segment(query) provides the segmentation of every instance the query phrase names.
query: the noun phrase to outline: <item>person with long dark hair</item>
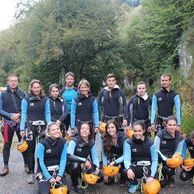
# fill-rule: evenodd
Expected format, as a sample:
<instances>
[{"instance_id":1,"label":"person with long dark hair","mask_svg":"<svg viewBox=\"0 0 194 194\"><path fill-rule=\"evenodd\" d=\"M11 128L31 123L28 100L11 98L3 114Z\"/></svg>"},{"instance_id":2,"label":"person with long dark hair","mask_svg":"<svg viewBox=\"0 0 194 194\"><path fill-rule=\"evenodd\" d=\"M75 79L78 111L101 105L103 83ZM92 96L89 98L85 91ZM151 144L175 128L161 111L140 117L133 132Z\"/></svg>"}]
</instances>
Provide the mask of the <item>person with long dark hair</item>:
<instances>
[{"instance_id":1,"label":"person with long dark hair","mask_svg":"<svg viewBox=\"0 0 194 194\"><path fill-rule=\"evenodd\" d=\"M60 89L58 85L56 84L51 84L49 87L49 96L48 100L50 105L51 119L52 121L57 123L60 127L64 135L65 129L65 119L67 115L67 109L66 102L61 98L59 92L60 94Z\"/></svg>"},{"instance_id":2,"label":"person with long dark hair","mask_svg":"<svg viewBox=\"0 0 194 194\"><path fill-rule=\"evenodd\" d=\"M134 133L131 139L129 139L125 142L124 147L124 164L127 171L127 177L129 180L129 185L128 192L131 193L135 193L138 187L138 180L136 179L144 177L146 182L147 183L151 183L154 179L157 170L158 160L158 155L156 147L151 139L147 136L145 136L145 132L144 123L139 121L138 121L134 123L133 122L132 128Z\"/></svg>"},{"instance_id":3,"label":"person with long dark hair","mask_svg":"<svg viewBox=\"0 0 194 194\"><path fill-rule=\"evenodd\" d=\"M79 135L73 138L69 143L67 153L68 162L67 163L66 172L70 175L72 183L73 189L75 192L79 193L83 193L84 191L79 186L78 179L81 178L81 174L84 169L88 171L92 172L97 175L99 174L99 161L96 154L96 146L93 137L93 131L88 123L81 123L79 131ZM90 159L89 155L90 156L92 157Z\"/></svg>"},{"instance_id":4,"label":"person with long dark hair","mask_svg":"<svg viewBox=\"0 0 194 194\"><path fill-rule=\"evenodd\" d=\"M20 133L22 137L25 136L25 137L28 141L28 149L26 150L27 154L27 159L28 163L29 171L27 182L30 184L34 184L34 172L35 160L34 155L35 151L36 143L40 137L45 135L45 130L46 122L47 124L51 122L50 107L49 103L48 103L47 99L43 93L43 91L41 83L39 80L32 80L29 85L29 94L22 100L21 109L22 110L21 114Z\"/></svg>"},{"instance_id":5,"label":"person with long dark hair","mask_svg":"<svg viewBox=\"0 0 194 194\"><path fill-rule=\"evenodd\" d=\"M125 183L125 178L126 176L124 171L123 158L123 144L126 138L125 137L124 133L119 131L119 129L117 125L113 120L109 120L106 125L105 129L106 129L105 133L103 137L103 158L102 156L104 166L111 165L111 166L120 164L121 166L120 173L121 171L120 182L121 184ZM107 176L104 176L104 182L108 184L113 180L112 178L108 178Z\"/></svg>"}]
</instances>

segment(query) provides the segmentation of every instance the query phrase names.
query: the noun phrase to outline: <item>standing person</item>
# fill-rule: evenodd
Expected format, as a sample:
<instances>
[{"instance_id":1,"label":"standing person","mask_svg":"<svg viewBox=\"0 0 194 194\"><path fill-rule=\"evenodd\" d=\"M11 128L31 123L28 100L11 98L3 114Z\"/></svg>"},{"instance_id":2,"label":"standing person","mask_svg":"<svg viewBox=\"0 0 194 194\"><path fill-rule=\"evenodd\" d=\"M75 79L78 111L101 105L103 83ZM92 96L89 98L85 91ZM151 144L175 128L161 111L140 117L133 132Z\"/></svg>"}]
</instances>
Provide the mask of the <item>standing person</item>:
<instances>
[{"instance_id":1,"label":"standing person","mask_svg":"<svg viewBox=\"0 0 194 194\"><path fill-rule=\"evenodd\" d=\"M9 167L8 162L9 164L10 149L12 142L13 137L15 131L19 142L21 139L19 127L19 126L21 114L21 103L22 99L26 96L25 92L21 91L18 87L18 77L15 75L9 75L7 79L7 85L6 90L5 90L1 93L0 94L0 114L3 118L3 124L2 133L4 141L3 152L3 158L4 166L0 173L0 176L4 176L9 173ZM27 165L26 156L25 158L25 153L23 153L24 163L26 172L28 170Z\"/></svg>"},{"instance_id":2,"label":"standing person","mask_svg":"<svg viewBox=\"0 0 194 194\"><path fill-rule=\"evenodd\" d=\"M184 159L186 156L187 150L188 150L191 160L194 160L194 132L193 130L187 138L186 138L184 143L183 146L182 155ZM193 163L193 167L189 168L185 165L182 165L182 170L180 174L180 179L183 181L187 181L192 178L192 185L194 185L194 161L191 163Z\"/></svg>"},{"instance_id":3,"label":"standing person","mask_svg":"<svg viewBox=\"0 0 194 194\"><path fill-rule=\"evenodd\" d=\"M176 116L178 127L176 128L180 130L181 120L181 104L180 97L178 93L171 89L171 75L167 74L162 74L160 78L162 89L154 94L152 99L151 118L151 124L153 131L155 128L155 124L154 126L155 120L156 117L156 124L163 128L164 125L165 120L166 122L167 117L175 115L174 114L173 110L175 107L176 112ZM156 116L157 114L157 118Z\"/></svg>"},{"instance_id":4,"label":"standing person","mask_svg":"<svg viewBox=\"0 0 194 194\"><path fill-rule=\"evenodd\" d=\"M90 123L91 127L94 128L96 133L98 131L99 123L99 114L97 101L95 99L92 95L90 91L90 85L88 81L84 79L80 81L78 87L78 97L73 100L72 99L71 110L71 129L79 128L81 124L86 122Z\"/></svg>"},{"instance_id":5,"label":"standing person","mask_svg":"<svg viewBox=\"0 0 194 194\"><path fill-rule=\"evenodd\" d=\"M159 130L156 136L154 141L157 149L158 150L160 151L159 158L159 162L162 163L163 167L162 168L162 173L164 178L161 182L161 186L164 187L169 184L170 188L174 188L174 179L175 169L168 166L166 162L166 161L168 161L163 159L168 159L173 157L174 155L178 153L180 155L182 154L182 150L184 142L184 140L180 133L177 129L177 121L175 117L168 117L166 123L166 128L162 130Z\"/></svg>"},{"instance_id":6,"label":"standing person","mask_svg":"<svg viewBox=\"0 0 194 194\"><path fill-rule=\"evenodd\" d=\"M61 98L59 94L60 90L59 86L56 84L51 84L49 87L49 96L48 100L50 105L51 119L51 121L55 122L59 125L61 129L63 134L64 134L65 130L65 124L64 122L67 115L67 109L66 102Z\"/></svg>"},{"instance_id":7,"label":"standing person","mask_svg":"<svg viewBox=\"0 0 194 194\"><path fill-rule=\"evenodd\" d=\"M125 182L125 178L126 176L124 171L123 156L123 144L126 138L124 133L120 131L117 125L114 121L110 120L109 120L106 125L105 129L106 129L105 133L103 137L103 158L102 156L104 166L111 165L111 166L116 165L121 165L121 169L120 170L121 174L120 179L120 184L124 184ZM108 176L104 176L104 180L105 184L108 184L112 182L112 179L107 177Z\"/></svg>"},{"instance_id":8,"label":"standing person","mask_svg":"<svg viewBox=\"0 0 194 194\"><path fill-rule=\"evenodd\" d=\"M116 120L120 128L122 126L120 125L127 126L127 122L126 105L126 99L124 94L116 83L117 83L115 74L109 73L106 78L106 82L107 86L105 87L100 91L98 99L99 109L102 109L102 120L103 122L107 122L108 120L112 120L112 119Z\"/></svg>"},{"instance_id":9,"label":"standing person","mask_svg":"<svg viewBox=\"0 0 194 194\"><path fill-rule=\"evenodd\" d=\"M61 89L60 93L66 103L67 107L67 115L64 122L66 127L66 129L67 131L70 125L71 106L72 100L78 96L77 90L74 85L75 81L75 77L74 73L70 72L67 72L65 75L65 86Z\"/></svg>"},{"instance_id":10,"label":"standing person","mask_svg":"<svg viewBox=\"0 0 194 194\"><path fill-rule=\"evenodd\" d=\"M32 80L29 85L29 94L22 100L21 109L22 110L21 114L20 133L23 138L24 134L27 139L29 135L30 136L30 140L28 142L28 149L26 150L27 154L27 163L28 161L29 172L27 181L30 185L34 183L34 169L35 161L34 156L36 144L37 139L42 135L44 135L45 130L45 126L46 122L47 124L51 122L50 107L49 103L43 93L43 91L41 83L39 80ZM44 126L40 126L38 125L43 125L44 123ZM39 130L38 127L42 127Z\"/></svg>"},{"instance_id":11,"label":"standing person","mask_svg":"<svg viewBox=\"0 0 194 194\"><path fill-rule=\"evenodd\" d=\"M158 160L158 156L156 147L153 142L149 137L144 135L145 130L144 127L144 123L140 121L136 121L132 126L134 133L131 139L126 140L124 144L124 164L127 171L127 176L129 180L129 185L128 192L131 193L135 193L138 187L138 178L143 178L141 177L146 176L146 183L151 183L154 179L157 170Z\"/></svg>"},{"instance_id":12,"label":"standing person","mask_svg":"<svg viewBox=\"0 0 194 194\"><path fill-rule=\"evenodd\" d=\"M79 131L79 135L72 139L69 143L67 151L67 156L68 160L66 170L69 175L70 175L72 183L73 189L75 192L80 193L84 193L83 189L79 188L79 185L78 178L81 178L81 174L84 169L88 171L92 172L97 175L99 174L99 161L96 155L96 146L93 137L93 131L89 124L87 123L81 123ZM89 160L89 156L91 157Z\"/></svg>"},{"instance_id":13,"label":"standing person","mask_svg":"<svg viewBox=\"0 0 194 194\"><path fill-rule=\"evenodd\" d=\"M139 120L140 120L145 123L146 134L148 134L148 127L150 126L149 113L151 105L151 100L146 91L147 91L146 83L143 81L142 81L137 84L137 94L131 97L128 103L127 109L128 117L128 122L131 127L133 123Z\"/></svg>"},{"instance_id":14,"label":"standing person","mask_svg":"<svg viewBox=\"0 0 194 194\"><path fill-rule=\"evenodd\" d=\"M43 140L37 145L36 154L38 164L37 175L38 186L38 190L40 194L48 194L50 193L51 185L56 183L60 184L67 185L65 174L66 161L67 155L67 148L65 140L61 137L61 132L59 127L57 123L53 122L51 122L47 127L47 134L45 139Z\"/></svg>"}]
</instances>

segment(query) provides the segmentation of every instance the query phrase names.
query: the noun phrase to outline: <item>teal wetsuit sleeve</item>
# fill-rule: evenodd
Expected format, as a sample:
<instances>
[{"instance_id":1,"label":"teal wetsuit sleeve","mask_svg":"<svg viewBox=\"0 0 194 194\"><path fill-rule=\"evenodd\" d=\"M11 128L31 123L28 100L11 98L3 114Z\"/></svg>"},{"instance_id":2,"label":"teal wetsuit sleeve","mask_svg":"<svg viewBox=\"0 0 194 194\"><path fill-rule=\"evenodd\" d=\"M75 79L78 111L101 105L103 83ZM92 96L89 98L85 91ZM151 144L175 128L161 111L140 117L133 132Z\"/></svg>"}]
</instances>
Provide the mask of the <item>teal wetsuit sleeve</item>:
<instances>
[{"instance_id":1,"label":"teal wetsuit sleeve","mask_svg":"<svg viewBox=\"0 0 194 194\"><path fill-rule=\"evenodd\" d=\"M71 121L71 128L74 129L75 128L75 124L76 110L76 105L75 100L72 100L71 107L71 118L70 116L71 120L70 123Z\"/></svg>"},{"instance_id":2,"label":"teal wetsuit sleeve","mask_svg":"<svg viewBox=\"0 0 194 194\"><path fill-rule=\"evenodd\" d=\"M160 141L161 141L159 137L156 135L154 140L154 144L155 144L157 150L160 150Z\"/></svg>"},{"instance_id":3,"label":"teal wetsuit sleeve","mask_svg":"<svg viewBox=\"0 0 194 194\"><path fill-rule=\"evenodd\" d=\"M124 144L123 152L124 160L124 165L126 169L129 169L131 165L131 146L129 145L130 144L125 141Z\"/></svg>"},{"instance_id":4,"label":"teal wetsuit sleeve","mask_svg":"<svg viewBox=\"0 0 194 194\"><path fill-rule=\"evenodd\" d=\"M52 177L48 171L46 165L44 163L44 154L45 148L43 144L39 143L37 146L36 152L36 156L38 160L39 165L43 174L47 181L48 180L52 178Z\"/></svg>"},{"instance_id":5,"label":"teal wetsuit sleeve","mask_svg":"<svg viewBox=\"0 0 194 194\"><path fill-rule=\"evenodd\" d=\"M62 177L64 174L66 165L67 157L67 144L65 143L63 148L60 160L59 171L58 175Z\"/></svg>"},{"instance_id":6,"label":"teal wetsuit sleeve","mask_svg":"<svg viewBox=\"0 0 194 194\"><path fill-rule=\"evenodd\" d=\"M45 104L45 118L48 125L51 121L51 118L50 105L49 99L48 98Z\"/></svg>"},{"instance_id":7,"label":"teal wetsuit sleeve","mask_svg":"<svg viewBox=\"0 0 194 194\"><path fill-rule=\"evenodd\" d=\"M150 121L151 119L151 124L154 124L157 110L157 97L154 95L153 94L152 101L151 112L151 116Z\"/></svg>"},{"instance_id":8,"label":"teal wetsuit sleeve","mask_svg":"<svg viewBox=\"0 0 194 194\"><path fill-rule=\"evenodd\" d=\"M95 164L98 169L99 167L99 160L97 156L96 145L94 144L91 150L91 155L93 163L94 164Z\"/></svg>"},{"instance_id":9,"label":"teal wetsuit sleeve","mask_svg":"<svg viewBox=\"0 0 194 194\"><path fill-rule=\"evenodd\" d=\"M102 153L102 161L104 166L108 165L108 159L103 150Z\"/></svg>"},{"instance_id":10,"label":"teal wetsuit sleeve","mask_svg":"<svg viewBox=\"0 0 194 194\"><path fill-rule=\"evenodd\" d=\"M155 144L154 144L150 147L151 157L151 177L154 177L156 173L158 164L158 154Z\"/></svg>"},{"instance_id":11,"label":"teal wetsuit sleeve","mask_svg":"<svg viewBox=\"0 0 194 194\"><path fill-rule=\"evenodd\" d=\"M179 95L176 95L174 98L174 100L176 112L177 123L180 127L181 123L181 101Z\"/></svg>"},{"instance_id":12,"label":"teal wetsuit sleeve","mask_svg":"<svg viewBox=\"0 0 194 194\"><path fill-rule=\"evenodd\" d=\"M99 113L98 104L96 100L94 100L92 107L93 105L93 119L95 128L98 128L99 126Z\"/></svg>"},{"instance_id":13,"label":"teal wetsuit sleeve","mask_svg":"<svg viewBox=\"0 0 194 194\"><path fill-rule=\"evenodd\" d=\"M87 159L85 158L74 155L74 153L76 145L75 141L71 140L69 143L67 150L67 152L71 157L72 155L74 160L75 159L79 161L86 162Z\"/></svg>"},{"instance_id":14,"label":"teal wetsuit sleeve","mask_svg":"<svg viewBox=\"0 0 194 194\"><path fill-rule=\"evenodd\" d=\"M186 157L187 147L186 141L185 140L183 144L182 155L181 153L182 158L185 158Z\"/></svg>"},{"instance_id":15,"label":"teal wetsuit sleeve","mask_svg":"<svg viewBox=\"0 0 194 194\"><path fill-rule=\"evenodd\" d=\"M123 163L124 159L124 156L122 156L120 157L115 160L115 164L118 164Z\"/></svg>"},{"instance_id":16,"label":"teal wetsuit sleeve","mask_svg":"<svg viewBox=\"0 0 194 194\"><path fill-rule=\"evenodd\" d=\"M181 156L182 152L185 139L184 141L184 139L178 143L175 153L179 153Z\"/></svg>"},{"instance_id":17,"label":"teal wetsuit sleeve","mask_svg":"<svg viewBox=\"0 0 194 194\"><path fill-rule=\"evenodd\" d=\"M20 130L23 131L25 130L25 125L27 118L27 108L28 104L26 100L24 98L21 103L21 119L20 126Z\"/></svg>"}]
</instances>

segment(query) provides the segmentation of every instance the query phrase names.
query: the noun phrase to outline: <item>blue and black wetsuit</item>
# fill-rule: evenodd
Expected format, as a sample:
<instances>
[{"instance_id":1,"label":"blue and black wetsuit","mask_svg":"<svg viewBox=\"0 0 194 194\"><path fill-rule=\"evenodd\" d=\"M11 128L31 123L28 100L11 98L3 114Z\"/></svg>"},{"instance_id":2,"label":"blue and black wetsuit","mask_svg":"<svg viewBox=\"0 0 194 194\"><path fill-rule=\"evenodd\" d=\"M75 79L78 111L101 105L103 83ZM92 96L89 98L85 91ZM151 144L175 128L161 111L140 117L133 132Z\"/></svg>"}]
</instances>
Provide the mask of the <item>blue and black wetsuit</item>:
<instances>
[{"instance_id":1,"label":"blue and black wetsuit","mask_svg":"<svg viewBox=\"0 0 194 194\"><path fill-rule=\"evenodd\" d=\"M121 165L120 174L121 172L121 179L120 181L121 183L125 181L126 173L124 172L123 155L123 145L126 138L123 132L118 132L117 135L117 145L111 144L110 150L106 150L105 146L105 142L103 141L104 142L103 147L103 153L102 157L103 165L105 166L109 165L112 161L115 161L115 165Z\"/></svg>"},{"instance_id":2,"label":"blue and black wetsuit","mask_svg":"<svg viewBox=\"0 0 194 194\"><path fill-rule=\"evenodd\" d=\"M144 174L145 173L147 177L155 177L156 171L157 171L158 159L158 154L155 146L153 141L148 137L144 137L144 140L137 139L133 136L132 138L125 141L124 146L124 165L127 170L130 169L134 172L135 176L134 180L130 180L131 185L132 184L137 186L138 182L137 178L142 178ZM147 170L147 172L144 172L145 167Z\"/></svg>"},{"instance_id":3,"label":"blue and black wetsuit","mask_svg":"<svg viewBox=\"0 0 194 194\"><path fill-rule=\"evenodd\" d=\"M48 98L48 99L50 106L51 117L51 121L56 122L58 119L61 123L61 124L60 128L62 129L62 132L65 128L65 119L67 115L67 107L65 101L61 98L59 97L55 99L51 97Z\"/></svg>"},{"instance_id":4,"label":"blue and black wetsuit","mask_svg":"<svg viewBox=\"0 0 194 194\"><path fill-rule=\"evenodd\" d=\"M81 164L87 162L85 161L90 160L92 164L92 170L95 170L97 166L98 169L99 167L99 161L97 157L96 147L95 143L93 139L90 139L88 143L84 141L81 137L82 136L78 136L69 142L67 153L68 162L67 163L66 172L71 176L72 184L75 187L77 187L78 183L78 178L81 177L81 171L82 173Z\"/></svg>"},{"instance_id":5,"label":"blue and black wetsuit","mask_svg":"<svg viewBox=\"0 0 194 194\"><path fill-rule=\"evenodd\" d=\"M151 101L150 97L146 94L142 97L141 97L137 95L132 96L129 101L128 104L127 109L128 119L128 123L131 125L135 122L139 120L141 120L145 125L145 129L146 129L150 126L149 113L151 105Z\"/></svg>"},{"instance_id":6,"label":"blue and black wetsuit","mask_svg":"<svg viewBox=\"0 0 194 194\"><path fill-rule=\"evenodd\" d=\"M71 107L72 100L76 98L78 95L77 89L74 87L71 88L63 87L60 92L61 96L64 100L65 104L66 102L67 108L67 115L64 122L65 122L66 129L67 131L70 125L70 121Z\"/></svg>"},{"instance_id":7,"label":"blue and black wetsuit","mask_svg":"<svg viewBox=\"0 0 194 194\"><path fill-rule=\"evenodd\" d=\"M18 88L12 91L9 87L8 85L7 88L7 89L1 93L0 94L0 115L3 117L4 121L2 132L3 137L4 141L3 154L3 161L5 166L8 166L9 159L10 153L10 149L12 142L13 136L15 131L19 142L21 139L19 127L19 123L17 123L11 120L11 115L12 117L13 113L21 113L21 103L22 99L26 96L26 93L22 91ZM24 162L26 165L26 160L25 153L23 153Z\"/></svg>"},{"instance_id":8,"label":"blue and black wetsuit","mask_svg":"<svg viewBox=\"0 0 194 194\"><path fill-rule=\"evenodd\" d=\"M92 126L93 127L98 128L99 126L99 113L97 101L95 99L90 93L88 97L87 97L79 93L78 97L73 100L71 106L71 127L73 130L76 126L78 129L83 122L87 122L91 124Z\"/></svg>"},{"instance_id":9,"label":"blue and black wetsuit","mask_svg":"<svg viewBox=\"0 0 194 194\"><path fill-rule=\"evenodd\" d=\"M41 120L46 122L47 124L51 122L50 106L49 102L45 96L39 97L40 96L29 95L22 100L21 109L22 110L21 115L20 131L24 131L26 128L27 127L30 132L31 136L29 143L28 141L29 146L26 152L27 152L28 164L30 172L31 173L35 172L34 171L34 163L35 165L34 156L36 144L36 141L39 136L45 134L45 126L42 127L41 131L38 131L37 128L38 127L32 126L32 122L34 121Z\"/></svg>"},{"instance_id":10,"label":"blue and black wetsuit","mask_svg":"<svg viewBox=\"0 0 194 194\"><path fill-rule=\"evenodd\" d=\"M191 137L187 137L185 140L184 145L183 143L182 157L184 158L186 157L187 149L190 155L190 157L194 159L194 145L191 139L192 139ZM194 167L189 171L187 171L183 169L182 170L180 174L180 179L184 181L186 181L190 179L191 178L193 178L194 174Z\"/></svg>"},{"instance_id":11,"label":"blue and black wetsuit","mask_svg":"<svg viewBox=\"0 0 194 194\"><path fill-rule=\"evenodd\" d=\"M176 153L182 154L183 144L184 144L184 140L180 133L177 130L175 133L175 137L174 137L165 129L163 130L159 130L156 136L154 141L157 149L158 150L162 153L165 157L170 158ZM164 187L168 184L174 183L174 176L175 170L167 166L165 161L164 160L163 161L161 156L159 153L159 160L163 165L162 172L164 176L164 180L162 181L161 182L161 186Z\"/></svg>"},{"instance_id":12,"label":"blue and black wetsuit","mask_svg":"<svg viewBox=\"0 0 194 194\"><path fill-rule=\"evenodd\" d=\"M174 106L176 111L176 116L178 124L179 125L181 125L181 103L179 95L173 90L168 91L164 88L158 92L154 95L153 96L152 100L151 117L151 124L154 124L156 116L156 112L157 114L157 118L156 122L162 126L163 126L163 121L168 117L174 115Z\"/></svg>"},{"instance_id":13,"label":"blue and black wetsuit","mask_svg":"<svg viewBox=\"0 0 194 194\"><path fill-rule=\"evenodd\" d=\"M122 125L123 119L127 119L127 115L126 111L127 111L126 103L126 99L124 94L118 86L116 85L114 89L110 90L106 87L101 90L98 97L98 102L99 108L101 111L102 117L102 121L106 122L111 119L113 119L118 122L119 127Z\"/></svg>"},{"instance_id":14,"label":"blue and black wetsuit","mask_svg":"<svg viewBox=\"0 0 194 194\"><path fill-rule=\"evenodd\" d=\"M56 176L60 176L62 184L67 184L65 176L65 172L67 153L67 148L65 140L63 138L53 139L50 137L46 137L45 139L40 142L37 146L36 155L38 166L37 172L38 186L38 190L40 194L50 193L49 192L51 185L49 181L54 175Z\"/></svg>"}]
</instances>

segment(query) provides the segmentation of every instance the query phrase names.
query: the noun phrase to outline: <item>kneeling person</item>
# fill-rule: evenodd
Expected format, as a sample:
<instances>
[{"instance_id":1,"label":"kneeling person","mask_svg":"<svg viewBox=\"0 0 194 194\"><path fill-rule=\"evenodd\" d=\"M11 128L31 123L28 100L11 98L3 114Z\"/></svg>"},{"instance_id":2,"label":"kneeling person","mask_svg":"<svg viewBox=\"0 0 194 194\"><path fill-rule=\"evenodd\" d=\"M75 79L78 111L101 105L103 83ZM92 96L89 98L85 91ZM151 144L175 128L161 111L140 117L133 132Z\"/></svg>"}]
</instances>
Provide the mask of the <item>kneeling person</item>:
<instances>
[{"instance_id":1,"label":"kneeling person","mask_svg":"<svg viewBox=\"0 0 194 194\"><path fill-rule=\"evenodd\" d=\"M66 185L66 179L64 174L65 172L67 149L65 140L61 137L61 132L59 127L56 123L52 122L47 127L47 137L38 144L36 152L38 164L37 176L38 184L38 190L40 194L49 194L52 185L57 184Z\"/></svg>"},{"instance_id":2,"label":"kneeling person","mask_svg":"<svg viewBox=\"0 0 194 194\"><path fill-rule=\"evenodd\" d=\"M125 167L127 170L127 176L129 180L129 185L128 192L131 193L135 193L138 187L138 180L136 179L140 178L145 177L146 181L146 183L152 183L153 180L157 170L158 158L158 156L156 148L153 142L150 138L145 136L144 133L145 132L144 125L142 122L137 121L132 126L134 134L131 139L126 140L124 144L124 163Z\"/></svg>"}]
</instances>

